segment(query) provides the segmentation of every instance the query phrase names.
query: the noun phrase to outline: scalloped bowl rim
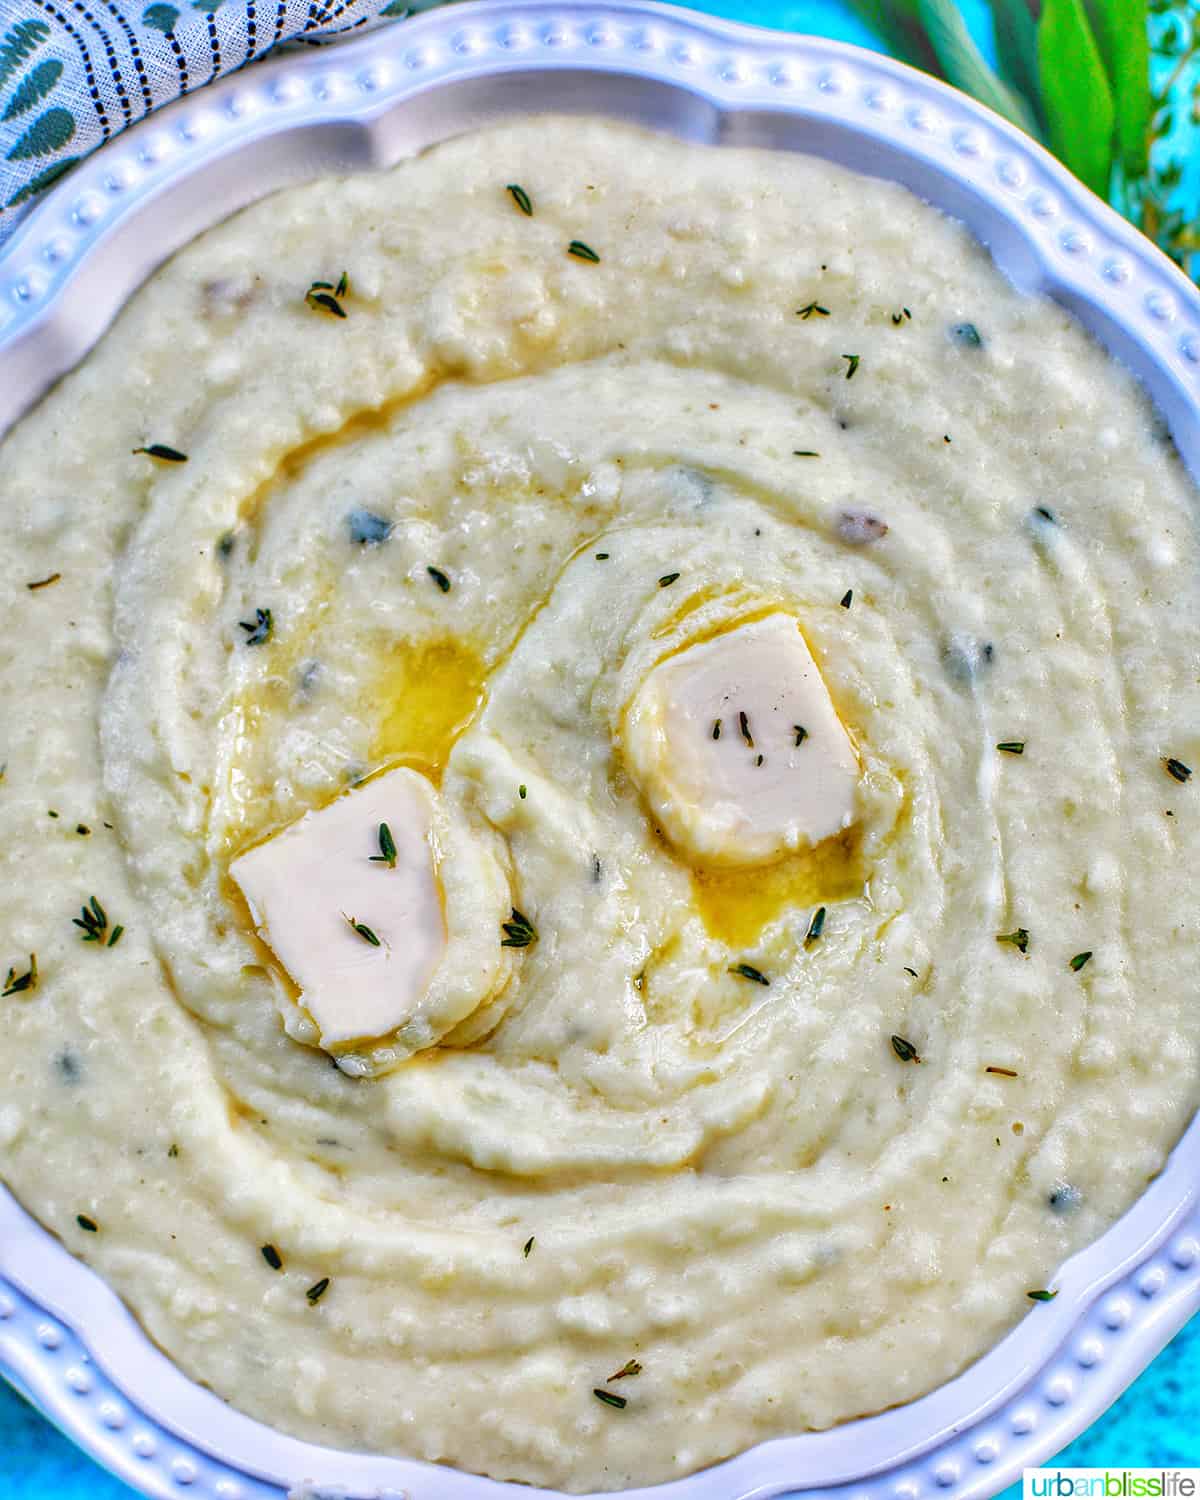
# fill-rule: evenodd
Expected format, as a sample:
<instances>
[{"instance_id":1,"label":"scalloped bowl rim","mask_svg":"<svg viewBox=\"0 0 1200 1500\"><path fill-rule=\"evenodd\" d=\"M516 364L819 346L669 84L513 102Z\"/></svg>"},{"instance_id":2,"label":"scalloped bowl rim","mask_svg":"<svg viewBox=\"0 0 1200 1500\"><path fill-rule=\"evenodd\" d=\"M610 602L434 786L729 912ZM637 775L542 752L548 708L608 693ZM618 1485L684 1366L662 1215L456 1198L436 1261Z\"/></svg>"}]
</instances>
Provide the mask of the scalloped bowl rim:
<instances>
[{"instance_id":1,"label":"scalloped bowl rim","mask_svg":"<svg viewBox=\"0 0 1200 1500\"><path fill-rule=\"evenodd\" d=\"M772 32L639 0L466 0L333 48L286 54L183 98L115 139L49 192L0 252L0 432L89 350L138 284L169 254L228 213L289 182L392 163L438 140L516 111L606 113L699 141L803 149L903 183L968 224L1016 286L1059 299L1132 370L1152 394L1193 474L1200 478L1200 295L1171 263L1037 145L969 98L890 59L826 39ZM984 1500L1059 1449L1112 1402L1200 1305L1200 1115L1140 1199L1115 1226L1060 1267L1057 1300L1037 1308L961 1375L908 1404L825 1431L766 1441L710 1469L624 1495L630 1500L749 1500L783 1493L846 1494L846 1500ZM394 1500L431 1494L442 1500L517 1500L548 1493L410 1459L339 1452L286 1436L237 1412L183 1375L151 1342L116 1294L0 1188L0 1372L92 1456L145 1495L223 1500Z\"/></svg>"}]
</instances>

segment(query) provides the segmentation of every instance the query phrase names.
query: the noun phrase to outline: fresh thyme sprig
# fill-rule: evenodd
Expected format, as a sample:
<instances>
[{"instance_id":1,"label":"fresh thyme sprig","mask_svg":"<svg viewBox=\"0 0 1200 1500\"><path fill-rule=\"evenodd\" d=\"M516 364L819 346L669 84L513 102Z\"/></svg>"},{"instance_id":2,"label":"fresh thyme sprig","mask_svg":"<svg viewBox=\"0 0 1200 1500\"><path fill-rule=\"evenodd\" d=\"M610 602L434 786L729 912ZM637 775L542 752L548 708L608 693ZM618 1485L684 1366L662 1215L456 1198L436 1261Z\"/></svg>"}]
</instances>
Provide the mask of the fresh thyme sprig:
<instances>
[{"instance_id":1,"label":"fresh thyme sprig","mask_svg":"<svg viewBox=\"0 0 1200 1500\"><path fill-rule=\"evenodd\" d=\"M381 822L378 828L378 840L380 852L369 857L370 862L385 862L390 869L395 869L397 860L397 849L389 825L385 822Z\"/></svg>"},{"instance_id":2,"label":"fresh thyme sprig","mask_svg":"<svg viewBox=\"0 0 1200 1500\"><path fill-rule=\"evenodd\" d=\"M501 943L501 947L525 948L537 940L537 932L531 920L514 907L512 909L511 920L500 924L505 935Z\"/></svg>"},{"instance_id":3,"label":"fresh thyme sprig","mask_svg":"<svg viewBox=\"0 0 1200 1500\"><path fill-rule=\"evenodd\" d=\"M73 923L83 931L83 941L96 943L111 948L117 944L124 930L123 926L118 925L109 930L108 915L93 894L81 909L81 917L71 919Z\"/></svg>"},{"instance_id":4,"label":"fresh thyme sprig","mask_svg":"<svg viewBox=\"0 0 1200 1500\"><path fill-rule=\"evenodd\" d=\"M29 968L24 974L17 974L16 969L10 965L1 994L0 999L21 993L32 993L37 987L39 975L36 954L32 952L29 956Z\"/></svg>"}]
</instances>

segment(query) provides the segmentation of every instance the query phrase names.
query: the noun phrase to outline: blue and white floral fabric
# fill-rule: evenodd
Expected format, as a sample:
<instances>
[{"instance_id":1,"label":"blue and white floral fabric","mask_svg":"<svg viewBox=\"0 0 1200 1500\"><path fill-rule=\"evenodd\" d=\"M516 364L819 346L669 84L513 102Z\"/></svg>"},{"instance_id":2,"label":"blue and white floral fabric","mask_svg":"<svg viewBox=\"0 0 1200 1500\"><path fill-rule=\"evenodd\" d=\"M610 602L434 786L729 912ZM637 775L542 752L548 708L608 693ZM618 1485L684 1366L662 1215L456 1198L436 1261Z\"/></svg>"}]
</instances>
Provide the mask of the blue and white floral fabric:
<instances>
[{"instance_id":1,"label":"blue and white floral fabric","mask_svg":"<svg viewBox=\"0 0 1200 1500\"><path fill-rule=\"evenodd\" d=\"M284 43L322 44L425 7L438 0L0 0L0 243L47 188L82 157L155 108L252 61Z\"/></svg>"}]
</instances>

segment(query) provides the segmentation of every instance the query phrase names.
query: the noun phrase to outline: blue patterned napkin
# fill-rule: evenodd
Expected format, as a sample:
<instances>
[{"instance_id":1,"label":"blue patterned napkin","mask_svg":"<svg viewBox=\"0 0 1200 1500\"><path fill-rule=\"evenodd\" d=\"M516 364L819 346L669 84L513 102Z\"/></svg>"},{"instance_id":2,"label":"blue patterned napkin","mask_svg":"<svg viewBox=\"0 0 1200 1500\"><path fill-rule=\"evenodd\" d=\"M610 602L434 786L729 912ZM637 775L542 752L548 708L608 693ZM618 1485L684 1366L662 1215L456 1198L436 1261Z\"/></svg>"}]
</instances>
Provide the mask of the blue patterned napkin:
<instances>
[{"instance_id":1,"label":"blue patterned napkin","mask_svg":"<svg viewBox=\"0 0 1200 1500\"><path fill-rule=\"evenodd\" d=\"M321 44L430 6L439 0L0 0L0 244L42 192L82 157L155 108L257 58L283 43Z\"/></svg>"}]
</instances>

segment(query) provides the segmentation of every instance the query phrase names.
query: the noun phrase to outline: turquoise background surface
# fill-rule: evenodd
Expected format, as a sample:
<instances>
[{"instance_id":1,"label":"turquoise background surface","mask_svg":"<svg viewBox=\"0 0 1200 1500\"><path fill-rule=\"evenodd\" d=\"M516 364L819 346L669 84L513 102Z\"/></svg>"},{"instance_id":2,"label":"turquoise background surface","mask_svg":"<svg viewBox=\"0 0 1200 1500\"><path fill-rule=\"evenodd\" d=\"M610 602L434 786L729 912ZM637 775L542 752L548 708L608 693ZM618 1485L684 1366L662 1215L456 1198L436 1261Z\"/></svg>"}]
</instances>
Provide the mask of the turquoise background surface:
<instances>
[{"instance_id":1,"label":"turquoise background surface","mask_svg":"<svg viewBox=\"0 0 1200 1500\"><path fill-rule=\"evenodd\" d=\"M1057 1462L1078 1466L1200 1466L1200 1317L1182 1331L1107 1414L1064 1450ZM99 1469L0 1380L0 1500L135 1500L132 1491ZM877 48L881 45L871 31L848 13L839 0L716 0L692 7L746 22L788 30L814 33ZM985 52L992 52L984 5L978 0L961 0L961 6ZM1012 1500L1021 1493L1016 1486L1001 1499Z\"/></svg>"}]
</instances>

